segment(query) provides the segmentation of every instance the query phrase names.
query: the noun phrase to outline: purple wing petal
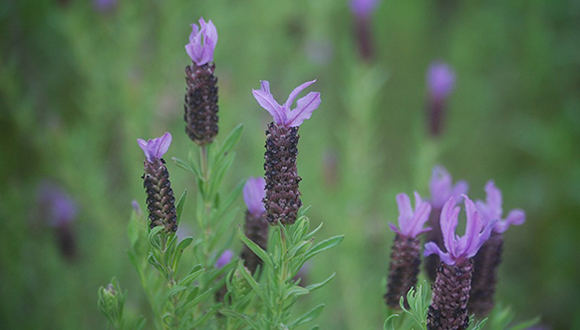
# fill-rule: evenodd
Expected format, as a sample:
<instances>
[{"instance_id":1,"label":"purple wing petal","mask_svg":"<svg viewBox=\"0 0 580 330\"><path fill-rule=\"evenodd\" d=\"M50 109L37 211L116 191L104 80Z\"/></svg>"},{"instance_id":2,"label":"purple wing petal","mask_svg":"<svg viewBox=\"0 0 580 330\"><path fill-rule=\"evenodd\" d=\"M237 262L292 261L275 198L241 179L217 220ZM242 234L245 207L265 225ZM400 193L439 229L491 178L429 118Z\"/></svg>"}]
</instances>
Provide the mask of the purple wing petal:
<instances>
[{"instance_id":1,"label":"purple wing petal","mask_svg":"<svg viewBox=\"0 0 580 330\"><path fill-rule=\"evenodd\" d=\"M300 126L305 120L310 118L314 110L318 108L321 102L320 93L316 92L311 92L304 97L298 100L296 109L290 111L289 115L289 119L287 122L287 126L293 127Z\"/></svg>"},{"instance_id":2,"label":"purple wing petal","mask_svg":"<svg viewBox=\"0 0 580 330\"><path fill-rule=\"evenodd\" d=\"M250 177L247 181L243 189L243 197L249 212L256 217L260 217L265 211L263 203L263 199L266 195L265 188L265 182L263 178L254 178Z\"/></svg>"},{"instance_id":3,"label":"purple wing petal","mask_svg":"<svg viewBox=\"0 0 580 330\"><path fill-rule=\"evenodd\" d=\"M478 246L480 242L480 232L483 226L482 224L481 217L474 203L469 199L467 195L463 195L466 213L467 222L465 234L461 239L462 243L461 245L462 251L457 251L461 254L464 254L470 257L476 254L476 253L479 248Z\"/></svg>"},{"instance_id":4,"label":"purple wing petal","mask_svg":"<svg viewBox=\"0 0 580 330\"><path fill-rule=\"evenodd\" d=\"M525 215L524 211L517 209L510 211L506 219L497 223L494 228L493 228L495 232L502 233L506 231L511 225L520 225L524 223L525 221Z\"/></svg>"},{"instance_id":5,"label":"purple wing petal","mask_svg":"<svg viewBox=\"0 0 580 330\"><path fill-rule=\"evenodd\" d=\"M217 30L215 26L211 20L209 20L207 24L205 34L206 41L207 43L207 39L211 39L213 42L213 48L217 44L218 38Z\"/></svg>"},{"instance_id":6,"label":"purple wing petal","mask_svg":"<svg viewBox=\"0 0 580 330\"><path fill-rule=\"evenodd\" d=\"M457 245L455 232L458 222L458 216L460 209L459 207L455 207L456 203L455 199L452 196L444 205L441 214L440 224L445 247L450 254L456 255L456 245Z\"/></svg>"},{"instance_id":7,"label":"purple wing petal","mask_svg":"<svg viewBox=\"0 0 580 330\"><path fill-rule=\"evenodd\" d=\"M490 215L494 218L500 218L503 212L502 207L502 196L501 191L497 188L492 180L491 180L486 184L485 189L487 197L486 198L486 202Z\"/></svg>"},{"instance_id":8,"label":"purple wing petal","mask_svg":"<svg viewBox=\"0 0 580 330\"><path fill-rule=\"evenodd\" d=\"M288 111L289 111L294 100L298 95L299 93L315 82L316 82L316 80L312 80L304 83L294 89L290 94L285 104L284 103L284 108Z\"/></svg>"},{"instance_id":9,"label":"purple wing petal","mask_svg":"<svg viewBox=\"0 0 580 330\"><path fill-rule=\"evenodd\" d=\"M163 136L158 139L158 143L156 147L157 147L155 151L155 157L160 158L164 157L163 156L168 150L172 141L172 137L170 133L166 132Z\"/></svg>"},{"instance_id":10,"label":"purple wing petal","mask_svg":"<svg viewBox=\"0 0 580 330\"><path fill-rule=\"evenodd\" d=\"M281 116L280 106L274 99L272 95L269 91L269 83L266 81L262 81L262 90L253 90L252 92L255 98L259 104L273 116L275 122L280 125L284 123L285 117Z\"/></svg>"},{"instance_id":11,"label":"purple wing petal","mask_svg":"<svg viewBox=\"0 0 580 330\"><path fill-rule=\"evenodd\" d=\"M436 243L432 242L429 242L425 244L424 256L428 256L434 254L438 255L442 261L449 265L453 265L454 261L449 254L444 252L438 247Z\"/></svg>"},{"instance_id":12,"label":"purple wing petal","mask_svg":"<svg viewBox=\"0 0 580 330\"><path fill-rule=\"evenodd\" d=\"M396 233L402 236L406 236L392 223L390 223L388 224L391 230Z\"/></svg>"}]
</instances>

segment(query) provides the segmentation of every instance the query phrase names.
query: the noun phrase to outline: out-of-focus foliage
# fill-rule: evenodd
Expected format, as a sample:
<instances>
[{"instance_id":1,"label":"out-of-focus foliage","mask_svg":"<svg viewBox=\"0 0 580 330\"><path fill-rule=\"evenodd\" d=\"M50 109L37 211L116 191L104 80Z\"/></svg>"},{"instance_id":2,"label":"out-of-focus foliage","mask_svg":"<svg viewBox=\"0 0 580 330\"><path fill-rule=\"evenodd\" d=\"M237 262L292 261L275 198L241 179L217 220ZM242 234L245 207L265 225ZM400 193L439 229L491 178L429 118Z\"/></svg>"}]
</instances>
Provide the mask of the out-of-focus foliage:
<instances>
[{"instance_id":1,"label":"out-of-focus foliage","mask_svg":"<svg viewBox=\"0 0 580 330\"><path fill-rule=\"evenodd\" d=\"M186 0L120 1L105 10L86 0L7 0L0 4L0 170L0 220L0 324L7 329L102 329L106 322L95 305L95 292L115 274L128 293L124 313L148 308L138 280L125 254L130 245L125 235L133 198L145 206L141 179L143 159L135 138L151 138L169 130L175 137L183 131L184 68L190 61L184 49L192 23L202 16L215 22L220 38L214 55L220 91L220 131L229 132L242 121L246 129L237 148L236 168L223 180L232 187L244 177L262 175L264 132L269 116L250 95L262 79L271 81L274 96L281 98L299 83L316 78L323 104L301 128L299 165L303 203L314 206L309 216L324 223L323 238L346 232L345 240L329 259L314 260L308 276L317 283L336 270L337 278L302 302L295 312L298 317L324 300L326 309L317 320L322 329L378 329L385 319L382 279L386 274L391 236L386 224L397 216L394 196L399 192L426 194L429 169L437 162L447 167L454 177L470 182L470 197L484 199L483 184L492 177L504 193L504 209L523 208L528 216L526 224L506 232L497 298L517 311L518 321L542 314L542 324L561 330L580 326L576 300L580 293L579 253L580 171L580 31L580 4L574 0L554 1L543 0L490 2L448 1L382 1L372 16L371 24L376 53L373 61L363 63L357 55L352 18L347 1ZM457 86L451 97L444 135L436 142L428 139L425 132L425 70L434 59L444 60L456 70ZM58 242L59 229L47 226L45 211L37 205L37 188L44 178L59 183L79 205L79 215L71 227L77 243L74 258L62 257ZM176 192L196 187L190 175L169 162L168 166ZM176 138L166 158L188 154L189 140ZM191 235L197 238L193 222Z\"/></svg>"}]
</instances>

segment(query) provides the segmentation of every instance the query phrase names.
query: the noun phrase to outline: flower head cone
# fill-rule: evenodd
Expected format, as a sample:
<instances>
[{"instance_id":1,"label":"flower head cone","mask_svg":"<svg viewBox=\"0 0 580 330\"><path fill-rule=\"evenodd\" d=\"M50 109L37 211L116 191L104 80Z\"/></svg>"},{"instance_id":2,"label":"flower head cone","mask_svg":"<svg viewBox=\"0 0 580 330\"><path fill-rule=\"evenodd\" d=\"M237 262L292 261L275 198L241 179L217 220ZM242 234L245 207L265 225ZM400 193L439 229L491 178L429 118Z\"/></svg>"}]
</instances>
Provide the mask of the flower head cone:
<instances>
[{"instance_id":1,"label":"flower head cone","mask_svg":"<svg viewBox=\"0 0 580 330\"><path fill-rule=\"evenodd\" d=\"M299 93L315 81L306 82L293 90L285 103L281 105L276 102L270 92L268 81L262 81L260 90L253 90L254 96L260 105L273 116L274 121L269 124L266 132L265 173L266 195L264 199L264 204L266 211L265 217L271 223L293 224L296 220L298 210L302 205L299 189L299 183L301 179L298 175L296 164L296 159L298 152L297 146L299 138L298 129L305 119L309 119L312 113L320 105L320 94L313 91L297 101L296 109L291 109L291 105Z\"/></svg>"},{"instance_id":2,"label":"flower head cone","mask_svg":"<svg viewBox=\"0 0 580 330\"><path fill-rule=\"evenodd\" d=\"M268 249L267 248L269 225L264 216L265 210L263 200L266 196L265 187L265 182L263 178L249 178L244 187L243 191L243 195L247 208L244 230L246 236L264 250ZM244 246L241 254L241 258L244 262L245 267L253 274L256 270L258 266L263 264L263 261L252 251L246 246Z\"/></svg>"},{"instance_id":3,"label":"flower head cone","mask_svg":"<svg viewBox=\"0 0 580 330\"><path fill-rule=\"evenodd\" d=\"M203 18L199 20L201 28L194 24L192 26L193 30L190 36L190 42L186 47L187 52L192 59L193 63L185 68L186 78L185 112L184 117L186 124L186 132L192 141L200 145L205 145L211 143L219 131L218 124L218 95L217 78L214 74L215 66L212 62L215 45L217 41L217 32L211 20L206 24Z\"/></svg>"},{"instance_id":4,"label":"flower head cone","mask_svg":"<svg viewBox=\"0 0 580 330\"><path fill-rule=\"evenodd\" d=\"M162 157L167 151L171 143L171 134L165 133L162 137L146 141L138 139L138 143L144 152L146 159L144 162L144 175L142 176L147 195L147 201L150 224L150 228L157 226L164 226L167 232L175 232L177 229L175 202L174 196L169 179L169 174L165 165L165 162Z\"/></svg>"},{"instance_id":5,"label":"flower head cone","mask_svg":"<svg viewBox=\"0 0 580 330\"><path fill-rule=\"evenodd\" d=\"M399 229L390 223L391 229L396 232L391 255L387 286L387 292L384 298L387 305L392 308L399 308L399 302L401 297L405 297L410 288L416 285L418 274L420 270L421 256L421 248L420 241L416 236L431 229L422 227L427 222L431 208L430 204L422 201L419 195L415 192L415 210L412 209L409 197L405 194L398 194L397 199L399 211Z\"/></svg>"},{"instance_id":6,"label":"flower head cone","mask_svg":"<svg viewBox=\"0 0 580 330\"><path fill-rule=\"evenodd\" d=\"M474 271L468 308L470 313L474 313L477 317L484 317L494 308L494 297L497 280L497 270L501 260L503 241L503 234L510 225L520 225L524 223L525 219L524 211L518 210L514 210L509 213L506 219L502 219L502 197L501 192L495 185L493 181L489 181L486 185L485 190L487 195L486 202L478 201L476 204L479 211L486 222L496 221L493 231L488 241L486 241L474 258Z\"/></svg>"},{"instance_id":7,"label":"flower head cone","mask_svg":"<svg viewBox=\"0 0 580 330\"><path fill-rule=\"evenodd\" d=\"M441 258L442 262L437 270L437 275L433 287L433 295L431 304L428 311L427 324L427 329L467 329L468 319L467 305L469 298L473 268L472 258L490 236L491 230L495 222L484 223L475 205L467 196L463 195L465 205L467 222L464 236L460 237L455 234L460 208L456 206L455 198L451 197L443 207L441 215L441 230L443 235L444 243L447 252L442 251L435 243L430 242L425 245L425 255L437 254Z\"/></svg>"},{"instance_id":8,"label":"flower head cone","mask_svg":"<svg viewBox=\"0 0 580 330\"><path fill-rule=\"evenodd\" d=\"M457 201L461 201L461 194L467 193L468 189L467 183L463 181L459 181L454 185L450 174L444 167L440 166L433 167L432 176L429 183L429 188L431 196L431 204L433 208L428 223L432 230L426 233L426 242L433 242L444 250L443 238L440 225L441 210L446 201L453 196ZM438 255L434 254L427 257L425 261L425 267L428 277L433 281L435 280L436 272L440 262Z\"/></svg>"}]
</instances>

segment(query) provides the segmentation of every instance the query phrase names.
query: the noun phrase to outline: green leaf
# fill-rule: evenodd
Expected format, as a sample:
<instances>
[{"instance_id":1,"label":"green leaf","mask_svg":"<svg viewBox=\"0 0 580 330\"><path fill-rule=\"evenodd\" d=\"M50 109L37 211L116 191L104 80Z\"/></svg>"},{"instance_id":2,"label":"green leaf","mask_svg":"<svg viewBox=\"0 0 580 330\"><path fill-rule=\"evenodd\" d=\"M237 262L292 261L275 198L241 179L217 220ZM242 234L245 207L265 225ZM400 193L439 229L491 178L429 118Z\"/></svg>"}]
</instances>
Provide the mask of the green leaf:
<instances>
[{"instance_id":1,"label":"green leaf","mask_svg":"<svg viewBox=\"0 0 580 330\"><path fill-rule=\"evenodd\" d=\"M294 286L292 287L286 291L283 297L284 300L288 299L290 297L297 297L299 296L308 294L309 292L308 290L302 287L298 286Z\"/></svg>"},{"instance_id":2,"label":"green leaf","mask_svg":"<svg viewBox=\"0 0 580 330\"><path fill-rule=\"evenodd\" d=\"M258 295L263 302L267 304L269 302L268 297L264 291L256 281L249 273L245 267L243 266L243 262L240 260L238 263L238 270L239 272L246 281L252 288L254 292Z\"/></svg>"},{"instance_id":3,"label":"green leaf","mask_svg":"<svg viewBox=\"0 0 580 330\"><path fill-rule=\"evenodd\" d=\"M221 156L226 154L230 152L240 139L243 131L243 124L239 124L239 125L235 127L232 131L226 138L223 144L219 150L219 152L218 156Z\"/></svg>"},{"instance_id":4,"label":"green leaf","mask_svg":"<svg viewBox=\"0 0 580 330\"><path fill-rule=\"evenodd\" d=\"M187 289L187 287L185 286L179 285L174 287L169 290L168 295L169 299L173 298L175 295Z\"/></svg>"},{"instance_id":5,"label":"green leaf","mask_svg":"<svg viewBox=\"0 0 580 330\"><path fill-rule=\"evenodd\" d=\"M179 242L177 246L177 251L179 252L183 252L193 241L193 237L189 236L187 237L186 237Z\"/></svg>"},{"instance_id":6,"label":"green leaf","mask_svg":"<svg viewBox=\"0 0 580 330\"><path fill-rule=\"evenodd\" d=\"M184 190L177 203L176 206L177 220L176 218L177 225L179 225L182 214L183 209L185 202L185 201L187 194L187 190Z\"/></svg>"},{"instance_id":7,"label":"green leaf","mask_svg":"<svg viewBox=\"0 0 580 330\"><path fill-rule=\"evenodd\" d=\"M245 180L243 180L237 184L228 194L223 200L220 209L222 210L220 214L220 216L230 207L241 194L242 191L245 184Z\"/></svg>"},{"instance_id":8,"label":"green leaf","mask_svg":"<svg viewBox=\"0 0 580 330\"><path fill-rule=\"evenodd\" d=\"M383 325L383 330L395 330L394 323L395 318L396 318L400 316L397 314L392 314L394 315L390 315L385 321Z\"/></svg>"},{"instance_id":9,"label":"green leaf","mask_svg":"<svg viewBox=\"0 0 580 330\"><path fill-rule=\"evenodd\" d=\"M235 153L232 153L227 156L223 162L219 162L215 169L215 175L212 174L210 187L208 196L213 196L217 191L222 182L225 175L232 165L234 161L235 157Z\"/></svg>"},{"instance_id":10,"label":"green leaf","mask_svg":"<svg viewBox=\"0 0 580 330\"><path fill-rule=\"evenodd\" d=\"M310 249L306 254L304 258L304 261L311 259L311 258L320 253L324 251L332 248L336 246L341 243L344 238L344 235L338 235L325 240L317 244Z\"/></svg>"},{"instance_id":11,"label":"green leaf","mask_svg":"<svg viewBox=\"0 0 580 330\"><path fill-rule=\"evenodd\" d=\"M291 323L289 324L289 328L294 328L306 323L314 320L321 314L324 309L325 305L324 304L320 304L308 312L301 316Z\"/></svg>"},{"instance_id":12,"label":"green leaf","mask_svg":"<svg viewBox=\"0 0 580 330\"><path fill-rule=\"evenodd\" d=\"M251 327L256 330L261 330L261 328L252 320L247 316L243 314L237 312L233 310L226 309L223 309L219 310L219 314L220 313L228 317L229 317L240 320L244 322Z\"/></svg>"},{"instance_id":13,"label":"green leaf","mask_svg":"<svg viewBox=\"0 0 580 330\"><path fill-rule=\"evenodd\" d=\"M185 170L190 172L196 176L196 177L200 178L201 176L197 168L192 167L192 166L184 161L178 158L174 157L172 157L172 159L177 167L179 167Z\"/></svg>"},{"instance_id":14,"label":"green leaf","mask_svg":"<svg viewBox=\"0 0 580 330\"><path fill-rule=\"evenodd\" d=\"M509 329L510 330L523 330L531 327L539 323L541 319L539 316L526 321L525 321L514 326Z\"/></svg>"},{"instance_id":15,"label":"green leaf","mask_svg":"<svg viewBox=\"0 0 580 330\"><path fill-rule=\"evenodd\" d=\"M327 284L335 277L336 273L333 273L331 276L322 282L310 285L306 287L307 290L311 292L313 291L321 288Z\"/></svg>"},{"instance_id":16,"label":"green leaf","mask_svg":"<svg viewBox=\"0 0 580 330\"><path fill-rule=\"evenodd\" d=\"M187 286L188 285L195 280L205 272L205 268L204 267L203 269L201 265L196 265L192 270L189 275L188 275L180 281L179 282L180 286L181 285Z\"/></svg>"},{"instance_id":17,"label":"green leaf","mask_svg":"<svg viewBox=\"0 0 580 330\"><path fill-rule=\"evenodd\" d=\"M305 240L311 239L322 227L323 225L323 223L320 223L317 228L316 228L311 232L304 236L302 239Z\"/></svg>"},{"instance_id":18,"label":"green leaf","mask_svg":"<svg viewBox=\"0 0 580 330\"><path fill-rule=\"evenodd\" d=\"M270 267L274 267L274 264L272 259L270 255L255 243L248 238L244 233L241 228L242 227L238 227L238 235L241 241L260 258L266 265Z\"/></svg>"}]
</instances>

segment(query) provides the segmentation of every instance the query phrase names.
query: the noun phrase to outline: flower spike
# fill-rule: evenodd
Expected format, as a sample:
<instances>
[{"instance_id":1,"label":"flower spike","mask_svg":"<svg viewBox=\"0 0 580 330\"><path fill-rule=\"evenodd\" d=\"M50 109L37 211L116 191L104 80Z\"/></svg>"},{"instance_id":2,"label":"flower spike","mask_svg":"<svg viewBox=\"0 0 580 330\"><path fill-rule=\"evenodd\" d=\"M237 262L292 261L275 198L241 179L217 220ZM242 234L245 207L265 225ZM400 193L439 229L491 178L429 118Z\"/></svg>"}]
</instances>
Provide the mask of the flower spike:
<instances>
[{"instance_id":1,"label":"flower spike","mask_svg":"<svg viewBox=\"0 0 580 330\"><path fill-rule=\"evenodd\" d=\"M389 269L387 287L387 292L384 297L387 305L392 308L399 308L399 304L401 297L406 298L406 294L410 288L416 285L421 262L421 244L418 235L426 231L430 230L430 228L422 228L428 219L431 208L430 204L422 201L418 193L415 192L415 211L411 206L410 198L405 194L401 194L397 195L397 201L399 212L399 228L392 224L388 224L396 234L393 244Z\"/></svg>"},{"instance_id":2,"label":"flower spike","mask_svg":"<svg viewBox=\"0 0 580 330\"><path fill-rule=\"evenodd\" d=\"M249 178L246 183L243 189L243 195L247 208L244 228L244 232L246 236L264 250L268 249L267 248L269 225L264 216L266 212L263 201L266 196L265 186L265 182L263 178ZM258 266L263 264L263 261L250 249L246 246L244 246L241 254L241 258L244 262L245 267L253 274L256 270Z\"/></svg>"},{"instance_id":3,"label":"flower spike","mask_svg":"<svg viewBox=\"0 0 580 330\"><path fill-rule=\"evenodd\" d=\"M144 164L144 173L142 177L144 181L144 187L146 190L150 224L150 228L157 226L164 226L167 232L174 232L177 230L176 209L174 204L175 200L169 179L169 174L165 162L162 157L167 151L171 142L171 133L165 133L162 137L146 141L139 139L137 140L146 157Z\"/></svg>"}]
</instances>

